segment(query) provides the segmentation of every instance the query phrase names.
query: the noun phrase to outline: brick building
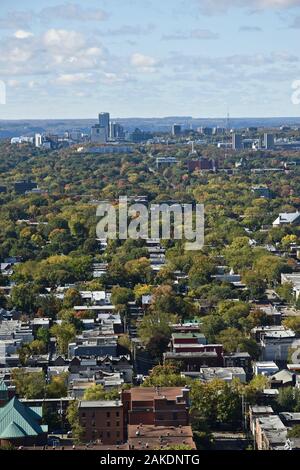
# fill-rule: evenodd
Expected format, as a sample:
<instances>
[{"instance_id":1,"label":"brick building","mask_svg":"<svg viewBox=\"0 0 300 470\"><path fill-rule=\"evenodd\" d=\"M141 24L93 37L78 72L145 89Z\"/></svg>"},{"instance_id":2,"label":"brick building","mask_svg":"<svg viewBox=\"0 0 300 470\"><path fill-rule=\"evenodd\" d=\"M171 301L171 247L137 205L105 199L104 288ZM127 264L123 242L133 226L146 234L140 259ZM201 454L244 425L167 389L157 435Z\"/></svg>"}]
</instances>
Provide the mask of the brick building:
<instances>
[{"instance_id":1,"label":"brick building","mask_svg":"<svg viewBox=\"0 0 300 470\"><path fill-rule=\"evenodd\" d=\"M125 426L130 425L137 425L141 424L145 425L166 426L185 426L189 424L189 389L178 387L165 387L147 388L140 387L122 391L122 398L124 409L124 420Z\"/></svg>"},{"instance_id":2,"label":"brick building","mask_svg":"<svg viewBox=\"0 0 300 470\"><path fill-rule=\"evenodd\" d=\"M128 425L128 442L129 450L145 450L168 449L168 446L181 445L185 445L195 450L196 448L193 438L193 434L191 426L164 426L144 425Z\"/></svg>"},{"instance_id":3,"label":"brick building","mask_svg":"<svg viewBox=\"0 0 300 470\"><path fill-rule=\"evenodd\" d=\"M85 442L96 441L105 445L121 444L124 440L124 429L123 406L120 400L110 400L104 401L98 400L100 401L80 401L79 406L79 417L80 423L84 430L83 439Z\"/></svg>"}]
</instances>

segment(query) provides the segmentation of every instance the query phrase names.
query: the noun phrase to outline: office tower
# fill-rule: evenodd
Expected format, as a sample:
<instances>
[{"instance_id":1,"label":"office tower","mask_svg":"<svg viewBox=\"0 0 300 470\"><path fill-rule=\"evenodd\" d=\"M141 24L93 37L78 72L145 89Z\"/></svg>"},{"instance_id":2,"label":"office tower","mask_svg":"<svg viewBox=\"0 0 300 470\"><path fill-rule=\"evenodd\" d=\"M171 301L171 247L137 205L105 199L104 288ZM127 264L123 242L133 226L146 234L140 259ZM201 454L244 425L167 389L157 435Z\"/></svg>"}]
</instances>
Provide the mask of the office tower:
<instances>
[{"instance_id":1,"label":"office tower","mask_svg":"<svg viewBox=\"0 0 300 470\"><path fill-rule=\"evenodd\" d=\"M39 148L40 147L42 146L42 135L40 134L35 134L35 147Z\"/></svg>"},{"instance_id":2,"label":"office tower","mask_svg":"<svg viewBox=\"0 0 300 470\"><path fill-rule=\"evenodd\" d=\"M101 112L103 113L99 113L99 125L100 127L104 127L106 130L106 136L107 140L109 136L110 120L110 114L106 112Z\"/></svg>"},{"instance_id":3,"label":"office tower","mask_svg":"<svg viewBox=\"0 0 300 470\"><path fill-rule=\"evenodd\" d=\"M177 136L180 135L181 131L181 126L177 124L173 124L172 129L172 134L173 136Z\"/></svg>"},{"instance_id":4,"label":"office tower","mask_svg":"<svg viewBox=\"0 0 300 470\"><path fill-rule=\"evenodd\" d=\"M267 149L272 149L274 146L274 134L264 133L264 148Z\"/></svg>"},{"instance_id":5,"label":"office tower","mask_svg":"<svg viewBox=\"0 0 300 470\"><path fill-rule=\"evenodd\" d=\"M94 142L103 143L107 142L107 136L108 138L107 130L106 128L97 124L91 127L91 142Z\"/></svg>"},{"instance_id":6,"label":"office tower","mask_svg":"<svg viewBox=\"0 0 300 470\"><path fill-rule=\"evenodd\" d=\"M201 133L200 134L209 136L212 135L213 131L213 129L209 127L201 127L197 129L197 132Z\"/></svg>"},{"instance_id":7,"label":"office tower","mask_svg":"<svg viewBox=\"0 0 300 470\"><path fill-rule=\"evenodd\" d=\"M119 123L115 122L110 122L110 131L109 135L111 140L124 140L125 136L124 129Z\"/></svg>"},{"instance_id":8,"label":"office tower","mask_svg":"<svg viewBox=\"0 0 300 470\"><path fill-rule=\"evenodd\" d=\"M232 148L235 150L239 150L243 148L243 142L242 135L234 133L232 136Z\"/></svg>"}]
</instances>

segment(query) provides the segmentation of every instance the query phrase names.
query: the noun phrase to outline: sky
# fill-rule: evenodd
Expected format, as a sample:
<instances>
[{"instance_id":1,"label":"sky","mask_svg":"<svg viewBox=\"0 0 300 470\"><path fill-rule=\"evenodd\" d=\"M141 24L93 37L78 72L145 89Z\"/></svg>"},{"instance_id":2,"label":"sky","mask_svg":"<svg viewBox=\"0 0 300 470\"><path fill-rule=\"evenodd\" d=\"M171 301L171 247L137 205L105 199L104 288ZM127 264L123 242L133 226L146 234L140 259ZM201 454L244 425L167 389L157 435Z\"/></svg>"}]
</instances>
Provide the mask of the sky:
<instances>
[{"instance_id":1,"label":"sky","mask_svg":"<svg viewBox=\"0 0 300 470\"><path fill-rule=\"evenodd\" d=\"M0 0L0 93L6 90L6 104L0 104L0 119L96 118L99 111L109 111L113 117L159 117L168 116L225 117L228 111L232 117L300 116L300 106L292 103L293 83L300 79L300 0L85 0L65 2L58 0L37 0L15 1Z\"/></svg>"}]
</instances>

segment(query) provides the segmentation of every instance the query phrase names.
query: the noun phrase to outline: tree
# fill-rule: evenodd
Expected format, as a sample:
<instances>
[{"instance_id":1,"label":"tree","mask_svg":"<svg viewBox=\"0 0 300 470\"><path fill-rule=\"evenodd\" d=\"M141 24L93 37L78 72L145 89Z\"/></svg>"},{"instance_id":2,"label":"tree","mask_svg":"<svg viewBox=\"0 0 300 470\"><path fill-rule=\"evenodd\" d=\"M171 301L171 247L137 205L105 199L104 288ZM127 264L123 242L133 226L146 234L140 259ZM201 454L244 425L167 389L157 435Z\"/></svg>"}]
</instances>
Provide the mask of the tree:
<instances>
[{"instance_id":1,"label":"tree","mask_svg":"<svg viewBox=\"0 0 300 470\"><path fill-rule=\"evenodd\" d=\"M2 308L6 308L7 302L7 301L6 297L1 289L0 290L0 309ZM0 277L0 285L4 285L1 282L1 274Z\"/></svg>"},{"instance_id":2,"label":"tree","mask_svg":"<svg viewBox=\"0 0 300 470\"><path fill-rule=\"evenodd\" d=\"M239 344L242 340L243 336L242 332L235 328L231 327L224 330L219 333L217 337L217 342L223 345L225 352L229 353L232 352L236 352L237 349Z\"/></svg>"},{"instance_id":3,"label":"tree","mask_svg":"<svg viewBox=\"0 0 300 470\"><path fill-rule=\"evenodd\" d=\"M276 399L276 402L278 406L280 411L287 411L299 412L300 410L300 390L292 387L283 387L279 389L279 393Z\"/></svg>"},{"instance_id":4,"label":"tree","mask_svg":"<svg viewBox=\"0 0 300 470\"><path fill-rule=\"evenodd\" d=\"M143 257L138 259L137 259L126 262L125 267L125 271L130 280L135 284L140 283L146 283L150 280L152 271L151 268L149 259Z\"/></svg>"},{"instance_id":5,"label":"tree","mask_svg":"<svg viewBox=\"0 0 300 470\"><path fill-rule=\"evenodd\" d=\"M267 287L265 280L258 274L260 273L250 270L252 271L246 271L243 275L242 280L245 284L249 292L251 300L252 299L261 300L264 296L266 287Z\"/></svg>"},{"instance_id":6,"label":"tree","mask_svg":"<svg viewBox=\"0 0 300 470\"><path fill-rule=\"evenodd\" d=\"M270 285L274 285L280 278L280 274L285 270L287 266L285 261L281 258L273 255L264 255L266 256L261 256L257 258L254 264L255 269L264 280Z\"/></svg>"},{"instance_id":7,"label":"tree","mask_svg":"<svg viewBox=\"0 0 300 470\"><path fill-rule=\"evenodd\" d=\"M150 373L150 374L145 380L142 385L144 387L155 387L159 386L164 387L185 386L187 382L186 378L181 376L176 367L167 364L165 365L159 365L154 367Z\"/></svg>"},{"instance_id":8,"label":"tree","mask_svg":"<svg viewBox=\"0 0 300 470\"><path fill-rule=\"evenodd\" d=\"M192 290L200 286L208 283L211 279L211 275L215 272L216 268L215 264L208 256L202 255L197 255L194 260L194 262L188 273L189 279L189 285Z\"/></svg>"},{"instance_id":9,"label":"tree","mask_svg":"<svg viewBox=\"0 0 300 470\"><path fill-rule=\"evenodd\" d=\"M116 308L117 310L123 312L121 313L126 313L127 309L128 302L134 300L134 295L132 290L128 288L118 286L114 286L112 289L111 300L113 304Z\"/></svg>"},{"instance_id":10,"label":"tree","mask_svg":"<svg viewBox=\"0 0 300 470\"><path fill-rule=\"evenodd\" d=\"M239 351L244 352L248 352L253 359L258 359L260 353L260 349L255 340L245 337L242 332L235 328L227 328L219 333L217 337L217 341L221 344L223 344L224 349L227 353Z\"/></svg>"},{"instance_id":11,"label":"tree","mask_svg":"<svg viewBox=\"0 0 300 470\"><path fill-rule=\"evenodd\" d=\"M84 435L84 430L80 424L79 415L79 410L78 408L79 404L77 400L72 401L74 402L70 402L69 407L68 405L66 416L69 423L71 427L73 440L76 444L81 443L83 435Z\"/></svg>"},{"instance_id":12,"label":"tree","mask_svg":"<svg viewBox=\"0 0 300 470\"><path fill-rule=\"evenodd\" d=\"M120 347L125 349L130 353L132 349L132 343L130 338L128 334L123 334L118 337L118 344Z\"/></svg>"},{"instance_id":13,"label":"tree","mask_svg":"<svg viewBox=\"0 0 300 470\"><path fill-rule=\"evenodd\" d=\"M46 394L47 398L57 398L66 397L68 393L67 381L68 379L68 373L62 373L60 374L52 377L50 382L46 387Z\"/></svg>"},{"instance_id":14,"label":"tree","mask_svg":"<svg viewBox=\"0 0 300 470\"><path fill-rule=\"evenodd\" d=\"M195 313L191 304L180 296L175 293L171 285L163 285L158 287L153 290L150 308L151 312L155 313L163 313L174 314L178 315L182 317L191 316Z\"/></svg>"},{"instance_id":15,"label":"tree","mask_svg":"<svg viewBox=\"0 0 300 470\"><path fill-rule=\"evenodd\" d=\"M219 379L215 379L210 382L203 383L198 381L192 382L191 393L191 413L194 426L201 428L202 423L208 423L212 426L223 423L230 425L233 425L241 422L241 398L239 389L232 383L230 384Z\"/></svg>"},{"instance_id":16,"label":"tree","mask_svg":"<svg viewBox=\"0 0 300 470\"><path fill-rule=\"evenodd\" d=\"M298 438L299 440L300 436L300 426L299 424L292 427L292 428L288 430L288 438Z\"/></svg>"},{"instance_id":17,"label":"tree","mask_svg":"<svg viewBox=\"0 0 300 470\"><path fill-rule=\"evenodd\" d=\"M298 335L300 335L300 317L296 316L297 317L287 317L282 323L285 327L292 330Z\"/></svg>"},{"instance_id":18,"label":"tree","mask_svg":"<svg viewBox=\"0 0 300 470\"><path fill-rule=\"evenodd\" d=\"M21 369L13 369L12 374L12 378L13 382L16 387L16 392L18 396L23 397L28 399L39 398L44 398L45 394L45 390L46 384L45 377L43 372L25 372Z\"/></svg>"},{"instance_id":19,"label":"tree","mask_svg":"<svg viewBox=\"0 0 300 470\"><path fill-rule=\"evenodd\" d=\"M34 312L36 308L37 299L37 295L35 291L35 287L31 284L24 284L23 283L14 286L11 291L10 302L16 309L21 311L21 312L30 314Z\"/></svg>"},{"instance_id":20,"label":"tree","mask_svg":"<svg viewBox=\"0 0 300 470\"><path fill-rule=\"evenodd\" d=\"M44 341L37 339L35 340L34 340L29 344L30 350L32 355L37 355L44 354L46 351L46 346L44 342Z\"/></svg>"},{"instance_id":21,"label":"tree","mask_svg":"<svg viewBox=\"0 0 300 470\"><path fill-rule=\"evenodd\" d=\"M84 393L83 400L91 401L104 400L110 400L117 399L120 397L118 388L114 388L108 391L104 389L103 385L99 384L95 384L90 387L86 389Z\"/></svg>"},{"instance_id":22,"label":"tree","mask_svg":"<svg viewBox=\"0 0 300 470\"><path fill-rule=\"evenodd\" d=\"M167 313L163 313L158 311L154 311L145 315L141 321L138 327L138 334L142 342L151 355L156 358L161 358L162 354L166 349L171 337L172 330L170 325L177 322L177 318L175 315L171 315Z\"/></svg>"},{"instance_id":23,"label":"tree","mask_svg":"<svg viewBox=\"0 0 300 470\"><path fill-rule=\"evenodd\" d=\"M201 330L207 339L209 343L213 343L216 341L215 339L218 334L225 328L225 323L223 319L220 315L216 314L212 315L208 315L202 319Z\"/></svg>"},{"instance_id":24,"label":"tree","mask_svg":"<svg viewBox=\"0 0 300 470\"><path fill-rule=\"evenodd\" d=\"M75 339L76 335L76 331L75 326L71 324L66 322L62 322L60 325L56 324L52 326L50 331L52 335L56 337L57 343L57 347L60 354L67 355L69 342L70 343Z\"/></svg>"},{"instance_id":25,"label":"tree","mask_svg":"<svg viewBox=\"0 0 300 470\"><path fill-rule=\"evenodd\" d=\"M44 327L39 327L36 334L36 338L44 343L47 348L47 346L50 340L50 334L49 329Z\"/></svg>"},{"instance_id":26,"label":"tree","mask_svg":"<svg viewBox=\"0 0 300 470\"><path fill-rule=\"evenodd\" d=\"M279 296L282 299L289 304L291 304L292 303L294 299L293 290L293 284L288 282L277 286L276 291L276 292Z\"/></svg>"},{"instance_id":27,"label":"tree","mask_svg":"<svg viewBox=\"0 0 300 470\"><path fill-rule=\"evenodd\" d=\"M135 300L138 302L140 302L143 295L147 295L151 294L151 286L147 284L136 284L133 289L134 293Z\"/></svg>"},{"instance_id":28,"label":"tree","mask_svg":"<svg viewBox=\"0 0 300 470\"><path fill-rule=\"evenodd\" d=\"M63 302L63 306L65 309L69 309L77 305L81 305L82 299L80 293L77 289L73 288L70 288L65 292Z\"/></svg>"}]
</instances>

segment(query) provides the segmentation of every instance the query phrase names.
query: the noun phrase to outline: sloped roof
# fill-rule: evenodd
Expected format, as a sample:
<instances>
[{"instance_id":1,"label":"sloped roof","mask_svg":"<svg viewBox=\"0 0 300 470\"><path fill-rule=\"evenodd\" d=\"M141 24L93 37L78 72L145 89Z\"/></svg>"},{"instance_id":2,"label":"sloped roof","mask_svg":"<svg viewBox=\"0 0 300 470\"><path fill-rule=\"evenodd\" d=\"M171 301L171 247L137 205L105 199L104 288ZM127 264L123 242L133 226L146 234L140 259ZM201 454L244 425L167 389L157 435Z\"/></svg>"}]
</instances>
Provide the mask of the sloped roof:
<instances>
[{"instance_id":1,"label":"sloped roof","mask_svg":"<svg viewBox=\"0 0 300 470\"><path fill-rule=\"evenodd\" d=\"M8 425L6 429L5 428L1 434L1 438L3 439L10 438L18 438L25 437L26 435L25 431L17 424L13 421Z\"/></svg>"},{"instance_id":2,"label":"sloped roof","mask_svg":"<svg viewBox=\"0 0 300 470\"><path fill-rule=\"evenodd\" d=\"M7 387L3 380L0 380L0 392L7 392Z\"/></svg>"},{"instance_id":3,"label":"sloped roof","mask_svg":"<svg viewBox=\"0 0 300 470\"><path fill-rule=\"evenodd\" d=\"M41 416L41 410L36 408L32 410L21 402L14 396L3 408L0 408L0 439L17 438L27 436L36 436L44 432L45 432L38 422Z\"/></svg>"}]
</instances>

